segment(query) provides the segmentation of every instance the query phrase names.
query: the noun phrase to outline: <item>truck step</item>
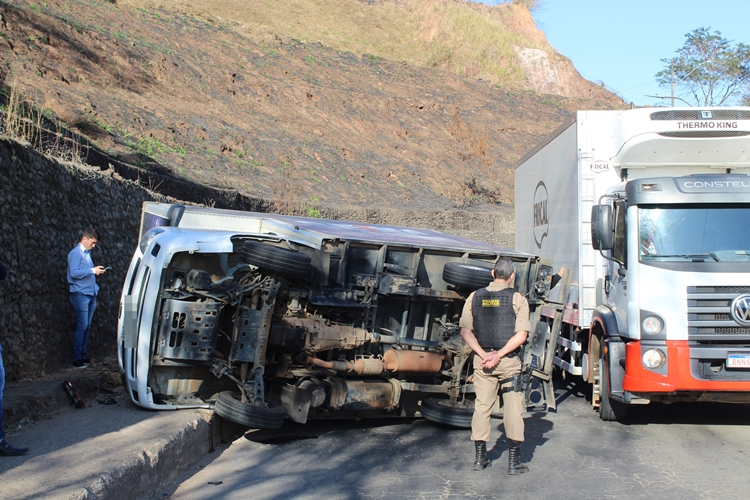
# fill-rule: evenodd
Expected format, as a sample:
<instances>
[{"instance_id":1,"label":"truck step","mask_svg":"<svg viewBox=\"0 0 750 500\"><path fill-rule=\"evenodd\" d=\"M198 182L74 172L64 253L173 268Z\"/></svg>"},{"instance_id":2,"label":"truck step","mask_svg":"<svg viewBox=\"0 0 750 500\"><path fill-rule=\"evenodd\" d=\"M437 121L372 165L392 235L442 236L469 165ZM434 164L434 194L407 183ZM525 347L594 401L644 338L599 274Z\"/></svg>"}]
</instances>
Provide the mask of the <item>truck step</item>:
<instances>
[{"instance_id":1,"label":"truck step","mask_svg":"<svg viewBox=\"0 0 750 500\"><path fill-rule=\"evenodd\" d=\"M556 356L553 361L554 364L559 367L563 370L574 375L582 375L583 371L582 367L579 367L567 362Z\"/></svg>"},{"instance_id":2,"label":"truck step","mask_svg":"<svg viewBox=\"0 0 750 500\"><path fill-rule=\"evenodd\" d=\"M557 345L561 345L571 351L581 351L582 347L580 342L570 340L563 337L557 337Z\"/></svg>"}]
</instances>

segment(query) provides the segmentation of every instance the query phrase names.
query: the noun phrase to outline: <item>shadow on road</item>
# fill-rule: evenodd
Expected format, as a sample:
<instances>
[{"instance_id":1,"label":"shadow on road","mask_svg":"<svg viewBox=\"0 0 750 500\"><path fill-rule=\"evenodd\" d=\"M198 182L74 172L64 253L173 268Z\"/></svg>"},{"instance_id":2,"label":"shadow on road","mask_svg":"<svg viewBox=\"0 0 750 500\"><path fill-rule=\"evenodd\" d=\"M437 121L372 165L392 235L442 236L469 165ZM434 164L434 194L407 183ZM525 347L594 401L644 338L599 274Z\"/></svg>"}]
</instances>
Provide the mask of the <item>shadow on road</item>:
<instances>
[{"instance_id":1,"label":"shadow on road","mask_svg":"<svg viewBox=\"0 0 750 500\"><path fill-rule=\"evenodd\" d=\"M329 419L314 420L302 425L287 419L281 429L271 430L250 429L244 436L249 441L262 444L280 444L309 439L315 439L333 433L345 432L355 430L363 430L398 425L412 425L417 418L369 418L365 419L343 419L339 420ZM449 429L457 430L452 427L445 427Z\"/></svg>"},{"instance_id":2,"label":"shadow on road","mask_svg":"<svg viewBox=\"0 0 750 500\"><path fill-rule=\"evenodd\" d=\"M610 422L615 425L681 424L694 425L750 425L750 405L712 402L681 402L672 404L652 403L645 405L629 405L626 417L620 422ZM570 398L580 398L591 404L591 386L578 377L572 377L565 380L554 380L557 407Z\"/></svg>"},{"instance_id":3,"label":"shadow on road","mask_svg":"<svg viewBox=\"0 0 750 500\"><path fill-rule=\"evenodd\" d=\"M740 425L745 426L750 425L750 405L744 404L738 404L701 402L703 403L677 403L669 404L651 403L647 405L639 405L629 408L627 418L623 420L622 425L643 425L666 424L732 426Z\"/></svg>"},{"instance_id":4,"label":"shadow on road","mask_svg":"<svg viewBox=\"0 0 750 500\"><path fill-rule=\"evenodd\" d=\"M537 448L545 444L549 439L545 436L553 429L553 424L550 420L545 420L546 411L541 410L532 412L529 417L524 418L525 428L525 440L522 446L522 461L527 462L531 461ZM494 461L500 459L506 452L508 448L507 439L503 429L498 425L493 425L493 433L501 432L491 449L488 452L488 457Z\"/></svg>"},{"instance_id":5,"label":"shadow on road","mask_svg":"<svg viewBox=\"0 0 750 500\"><path fill-rule=\"evenodd\" d=\"M587 400L590 404L591 398L591 385L584 382L581 378L575 377L571 377L567 379L557 379L553 381L554 389L556 397L556 403L558 406L571 397Z\"/></svg>"}]
</instances>

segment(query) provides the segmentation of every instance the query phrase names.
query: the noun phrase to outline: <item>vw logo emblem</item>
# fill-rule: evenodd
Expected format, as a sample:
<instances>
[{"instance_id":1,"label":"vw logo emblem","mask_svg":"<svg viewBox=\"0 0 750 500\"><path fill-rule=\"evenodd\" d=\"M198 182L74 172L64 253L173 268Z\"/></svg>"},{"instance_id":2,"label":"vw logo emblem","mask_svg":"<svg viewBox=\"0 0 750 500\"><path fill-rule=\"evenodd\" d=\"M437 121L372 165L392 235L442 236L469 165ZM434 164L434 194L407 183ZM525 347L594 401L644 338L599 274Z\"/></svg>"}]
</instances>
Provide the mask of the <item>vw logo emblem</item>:
<instances>
[{"instance_id":1,"label":"vw logo emblem","mask_svg":"<svg viewBox=\"0 0 750 500\"><path fill-rule=\"evenodd\" d=\"M732 319L742 326L750 326L750 294L745 293L736 297L732 302L730 308L730 312Z\"/></svg>"}]
</instances>

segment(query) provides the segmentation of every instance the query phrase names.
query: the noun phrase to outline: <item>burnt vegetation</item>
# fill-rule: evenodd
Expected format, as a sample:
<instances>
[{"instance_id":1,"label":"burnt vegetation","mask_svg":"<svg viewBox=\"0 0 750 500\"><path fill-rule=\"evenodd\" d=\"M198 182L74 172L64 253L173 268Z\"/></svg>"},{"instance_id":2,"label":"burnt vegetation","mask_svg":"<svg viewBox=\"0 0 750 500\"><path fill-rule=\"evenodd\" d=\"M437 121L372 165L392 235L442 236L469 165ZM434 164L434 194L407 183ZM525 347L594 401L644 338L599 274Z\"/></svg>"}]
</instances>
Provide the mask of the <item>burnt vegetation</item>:
<instances>
[{"instance_id":1,"label":"burnt vegetation","mask_svg":"<svg viewBox=\"0 0 750 500\"><path fill-rule=\"evenodd\" d=\"M620 106L622 101L580 78L580 97L557 97L554 108L543 104L549 97L532 91L510 49L517 43L541 48L546 43L522 7L511 5L492 7L433 0L427 10L418 2L333 3L329 12L291 12L280 18L284 5L249 5L234 13L222 2L167 3L142 1L107 2L92 0L34 2L16 0L3 3L0 26L0 72L6 103L14 93L48 123L68 130L67 137L81 138L76 150L80 161L114 169L177 198L227 207L238 197L267 200L271 210L319 215L321 206L346 206L438 210L513 204L512 164L575 109ZM494 59L488 62L456 53L430 59L414 55L441 52L447 45L474 47L475 39L457 43L445 26L456 15L466 15L479 26L502 27L503 39L492 39ZM189 189L182 195L176 185L201 186L223 194L196 199ZM295 15L313 16L317 31L298 23ZM9 134L10 115L2 130ZM336 25L322 26L323 18Z\"/></svg>"}]
</instances>

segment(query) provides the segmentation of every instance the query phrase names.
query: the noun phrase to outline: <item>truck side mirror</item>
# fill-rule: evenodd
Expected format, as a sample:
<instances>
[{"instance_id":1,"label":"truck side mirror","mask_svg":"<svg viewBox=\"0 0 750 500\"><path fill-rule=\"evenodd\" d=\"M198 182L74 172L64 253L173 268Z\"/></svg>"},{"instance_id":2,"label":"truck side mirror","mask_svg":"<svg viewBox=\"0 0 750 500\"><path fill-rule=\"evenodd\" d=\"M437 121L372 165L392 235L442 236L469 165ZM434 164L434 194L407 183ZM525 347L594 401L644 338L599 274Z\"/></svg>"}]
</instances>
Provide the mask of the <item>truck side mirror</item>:
<instances>
[{"instance_id":1,"label":"truck side mirror","mask_svg":"<svg viewBox=\"0 0 750 500\"><path fill-rule=\"evenodd\" d=\"M167 216L170 221L170 225L173 227L178 227L185 210L185 206L178 204L173 204L168 210Z\"/></svg>"},{"instance_id":2,"label":"truck side mirror","mask_svg":"<svg viewBox=\"0 0 750 500\"><path fill-rule=\"evenodd\" d=\"M596 250L612 250L614 247L614 232L611 206L607 205L593 205L591 213L591 231L592 247Z\"/></svg>"}]
</instances>

